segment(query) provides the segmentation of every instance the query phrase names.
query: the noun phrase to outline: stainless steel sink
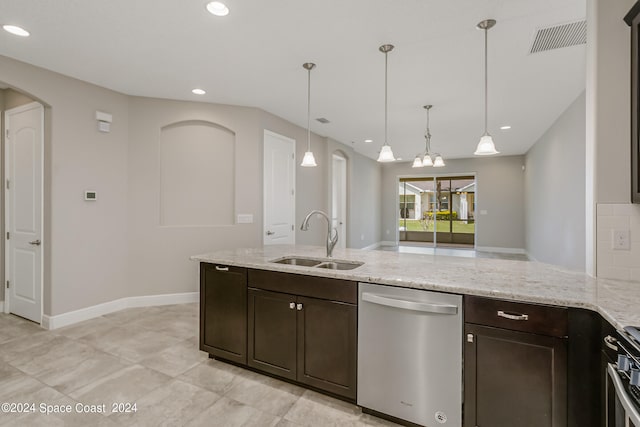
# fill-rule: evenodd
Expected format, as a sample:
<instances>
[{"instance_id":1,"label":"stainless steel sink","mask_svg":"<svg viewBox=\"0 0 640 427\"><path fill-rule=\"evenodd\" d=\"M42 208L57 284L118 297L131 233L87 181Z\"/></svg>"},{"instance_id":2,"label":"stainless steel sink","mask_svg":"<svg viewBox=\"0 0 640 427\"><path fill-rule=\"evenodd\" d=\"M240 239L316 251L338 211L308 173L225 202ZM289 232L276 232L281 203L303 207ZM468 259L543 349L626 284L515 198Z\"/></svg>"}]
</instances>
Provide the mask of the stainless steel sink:
<instances>
[{"instance_id":1,"label":"stainless steel sink","mask_svg":"<svg viewBox=\"0 0 640 427\"><path fill-rule=\"evenodd\" d=\"M321 263L323 261L314 259L304 258L290 257L286 257L281 259L272 261L271 262L282 264L295 265L311 267L315 266Z\"/></svg>"},{"instance_id":2,"label":"stainless steel sink","mask_svg":"<svg viewBox=\"0 0 640 427\"><path fill-rule=\"evenodd\" d=\"M320 268L336 270L351 270L356 268L364 264L361 262L355 262L339 261L335 262L331 261L329 262L324 262L313 267Z\"/></svg>"},{"instance_id":3,"label":"stainless steel sink","mask_svg":"<svg viewBox=\"0 0 640 427\"><path fill-rule=\"evenodd\" d=\"M352 270L364 264L363 262L342 260L337 260L325 258L308 258L302 257L289 256L277 259L270 261L270 262L282 264L319 268L337 270Z\"/></svg>"}]
</instances>

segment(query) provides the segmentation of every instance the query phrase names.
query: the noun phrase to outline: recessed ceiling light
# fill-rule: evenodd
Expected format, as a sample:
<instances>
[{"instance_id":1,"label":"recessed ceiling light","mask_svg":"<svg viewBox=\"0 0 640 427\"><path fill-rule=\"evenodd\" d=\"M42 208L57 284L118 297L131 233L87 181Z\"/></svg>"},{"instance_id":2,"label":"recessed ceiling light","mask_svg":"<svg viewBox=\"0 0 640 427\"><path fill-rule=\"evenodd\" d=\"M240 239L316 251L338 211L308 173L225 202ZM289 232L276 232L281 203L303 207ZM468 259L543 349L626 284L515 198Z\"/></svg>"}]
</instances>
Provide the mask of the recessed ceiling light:
<instances>
[{"instance_id":1,"label":"recessed ceiling light","mask_svg":"<svg viewBox=\"0 0 640 427\"><path fill-rule=\"evenodd\" d=\"M3 25L3 29L8 32L15 35L23 37L27 37L31 34L30 33L24 29L20 27L12 25Z\"/></svg>"},{"instance_id":2,"label":"recessed ceiling light","mask_svg":"<svg viewBox=\"0 0 640 427\"><path fill-rule=\"evenodd\" d=\"M193 93L197 95L202 95L206 94L206 91L202 89L196 88L197 89L193 89L192 92Z\"/></svg>"},{"instance_id":3,"label":"recessed ceiling light","mask_svg":"<svg viewBox=\"0 0 640 427\"><path fill-rule=\"evenodd\" d=\"M219 16L225 16L229 14L229 9L224 3L217 1L213 1L209 3L208 3L206 7L209 12L214 15Z\"/></svg>"},{"instance_id":4,"label":"recessed ceiling light","mask_svg":"<svg viewBox=\"0 0 640 427\"><path fill-rule=\"evenodd\" d=\"M503 126L501 126L500 129L503 130L507 130L511 129L511 126L507 125Z\"/></svg>"},{"instance_id":5,"label":"recessed ceiling light","mask_svg":"<svg viewBox=\"0 0 640 427\"><path fill-rule=\"evenodd\" d=\"M370 143L374 141L371 139L365 139L364 142L366 143Z\"/></svg>"}]
</instances>

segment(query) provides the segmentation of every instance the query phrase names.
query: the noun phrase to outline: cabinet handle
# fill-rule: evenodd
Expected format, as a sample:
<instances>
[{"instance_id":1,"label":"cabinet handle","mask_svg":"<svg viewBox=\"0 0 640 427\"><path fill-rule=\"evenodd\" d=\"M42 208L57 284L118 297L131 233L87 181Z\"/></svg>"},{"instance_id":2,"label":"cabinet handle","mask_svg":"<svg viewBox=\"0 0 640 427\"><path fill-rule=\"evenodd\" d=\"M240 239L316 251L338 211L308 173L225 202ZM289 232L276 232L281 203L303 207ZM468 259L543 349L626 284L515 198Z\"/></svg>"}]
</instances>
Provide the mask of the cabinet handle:
<instances>
[{"instance_id":1,"label":"cabinet handle","mask_svg":"<svg viewBox=\"0 0 640 427\"><path fill-rule=\"evenodd\" d=\"M290 302L289 304L289 308L291 309L295 309L296 305L294 302Z\"/></svg>"},{"instance_id":2,"label":"cabinet handle","mask_svg":"<svg viewBox=\"0 0 640 427\"><path fill-rule=\"evenodd\" d=\"M229 267L224 267L218 266L216 265L215 267L217 271L229 271Z\"/></svg>"},{"instance_id":3,"label":"cabinet handle","mask_svg":"<svg viewBox=\"0 0 640 427\"><path fill-rule=\"evenodd\" d=\"M507 313L503 311L498 311L497 314L498 317L502 317L510 320L521 321L527 321L528 319L528 315L526 314L513 314Z\"/></svg>"},{"instance_id":4,"label":"cabinet handle","mask_svg":"<svg viewBox=\"0 0 640 427\"><path fill-rule=\"evenodd\" d=\"M303 309L303 305L302 303L298 303L296 307L298 311L301 311Z\"/></svg>"},{"instance_id":5,"label":"cabinet handle","mask_svg":"<svg viewBox=\"0 0 640 427\"><path fill-rule=\"evenodd\" d=\"M615 351L618 351L618 347L615 344L617 343L617 339L609 335L608 334L605 338L604 336L604 344L609 348Z\"/></svg>"}]
</instances>

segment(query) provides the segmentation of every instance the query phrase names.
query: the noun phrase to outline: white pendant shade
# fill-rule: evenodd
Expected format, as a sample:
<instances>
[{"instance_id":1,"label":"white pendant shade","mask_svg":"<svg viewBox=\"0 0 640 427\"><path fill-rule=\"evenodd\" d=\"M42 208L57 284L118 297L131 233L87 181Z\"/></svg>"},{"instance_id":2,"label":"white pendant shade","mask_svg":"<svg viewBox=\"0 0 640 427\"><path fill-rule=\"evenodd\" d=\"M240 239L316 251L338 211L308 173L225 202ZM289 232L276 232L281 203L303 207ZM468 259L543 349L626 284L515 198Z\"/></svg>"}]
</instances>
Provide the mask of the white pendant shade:
<instances>
[{"instance_id":1,"label":"white pendant shade","mask_svg":"<svg viewBox=\"0 0 640 427\"><path fill-rule=\"evenodd\" d=\"M377 160L379 162L392 162L396 160L390 146L385 144L382 147Z\"/></svg>"},{"instance_id":2,"label":"white pendant shade","mask_svg":"<svg viewBox=\"0 0 640 427\"><path fill-rule=\"evenodd\" d=\"M301 165L303 167L313 167L317 166L313 153L311 151L307 151L304 155Z\"/></svg>"},{"instance_id":3,"label":"white pendant shade","mask_svg":"<svg viewBox=\"0 0 640 427\"><path fill-rule=\"evenodd\" d=\"M426 167L428 166L432 166L434 165L430 155L426 154L423 159L422 165Z\"/></svg>"},{"instance_id":4,"label":"white pendant shade","mask_svg":"<svg viewBox=\"0 0 640 427\"><path fill-rule=\"evenodd\" d=\"M484 156L489 155L494 155L500 153L496 149L492 138L490 134L486 134L481 137L479 144L478 142L476 152L475 150L474 155Z\"/></svg>"},{"instance_id":5,"label":"white pendant shade","mask_svg":"<svg viewBox=\"0 0 640 427\"><path fill-rule=\"evenodd\" d=\"M441 155L437 155L433 163L433 167L444 167L445 165L445 164Z\"/></svg>"},{"instance_id":6,"label":"white pendant shade","mask_svg":"<svg viewBox=\"0 0 640 427\"><path fill-rule=\"evenodd\" d=\"M420 156L416 156L412 165L413 168L418 168L423 166L422 160L421 160Z\"/></svg>"}]
</instances>

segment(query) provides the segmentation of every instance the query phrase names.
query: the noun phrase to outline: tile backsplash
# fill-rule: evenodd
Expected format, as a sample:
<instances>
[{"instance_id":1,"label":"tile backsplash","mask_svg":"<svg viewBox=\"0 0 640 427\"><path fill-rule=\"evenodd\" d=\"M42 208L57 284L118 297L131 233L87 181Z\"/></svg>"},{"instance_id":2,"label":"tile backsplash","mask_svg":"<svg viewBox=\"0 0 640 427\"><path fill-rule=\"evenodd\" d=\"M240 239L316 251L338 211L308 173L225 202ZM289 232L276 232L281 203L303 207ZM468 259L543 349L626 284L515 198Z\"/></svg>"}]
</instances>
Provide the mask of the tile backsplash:
<instances>
[{"instance_id":1,"label":"tile backsplash","mask_svg":"<svg viewBox=\"0 0 640 427\"><path fill-rule=\"evenodd\" d=\"M597 242L597 277L615 279L631 280L640 282L640 205L628 204L597 204L597 211L596 228ZM613 244L614 231L629 231L629 250L613 250Z\"/></svg>"}]
</instances>

